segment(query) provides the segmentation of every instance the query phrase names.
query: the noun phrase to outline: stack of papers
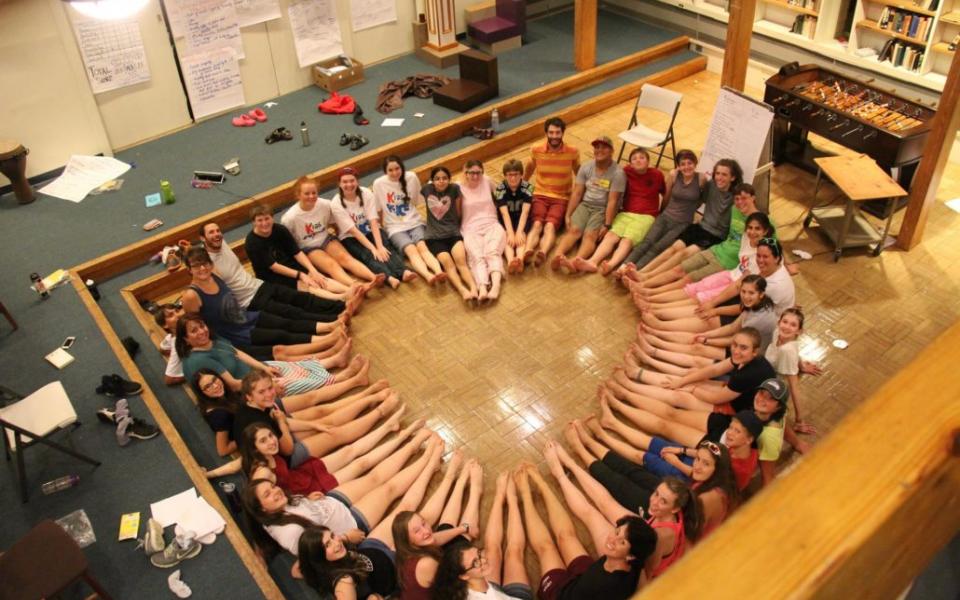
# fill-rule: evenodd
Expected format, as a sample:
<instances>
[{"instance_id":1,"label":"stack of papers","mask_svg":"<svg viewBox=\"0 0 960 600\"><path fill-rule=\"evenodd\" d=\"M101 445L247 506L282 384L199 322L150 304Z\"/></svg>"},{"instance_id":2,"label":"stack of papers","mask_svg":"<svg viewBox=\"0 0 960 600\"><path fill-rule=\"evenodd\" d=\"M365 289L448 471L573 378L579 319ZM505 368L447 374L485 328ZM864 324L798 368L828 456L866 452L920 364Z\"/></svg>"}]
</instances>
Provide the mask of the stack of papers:
<instances>
[{"instance_id":1,"label":"stack of papers","mask_svg":"<svg viewBox=\"0 0 960 600\"><path fill-rule=\"evenodd\" d=\"M165 528L170 525L177 524L181 530L194 532L199 539L211 534L221 533L226 523L218 512L202 498L198 496L195 487L150 505L153 518Z\"/></svg>"}]
</instances>

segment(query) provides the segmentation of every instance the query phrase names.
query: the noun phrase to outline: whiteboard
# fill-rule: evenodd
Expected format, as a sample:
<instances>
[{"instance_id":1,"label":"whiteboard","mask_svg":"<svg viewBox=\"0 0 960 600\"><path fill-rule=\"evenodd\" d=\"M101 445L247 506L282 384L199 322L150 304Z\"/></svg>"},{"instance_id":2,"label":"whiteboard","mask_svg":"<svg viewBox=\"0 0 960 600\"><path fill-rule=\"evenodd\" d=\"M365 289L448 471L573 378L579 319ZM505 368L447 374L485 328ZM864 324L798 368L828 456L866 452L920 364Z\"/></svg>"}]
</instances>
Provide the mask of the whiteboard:
<instances>
[{"instance_id":1,"label":"whiteboard","mask_svg":"<svg viewBox=\"0 0 960 600\"><path fill-rule=\"evenodd\" d=\"M712 173L714 163L723 158L735 158L743 170L743 182L752 183L762 155L765 142L775 114L772 107L728 88L723 88L720 92L698 168L700 172Z\"/></svg>"}]
</instances>

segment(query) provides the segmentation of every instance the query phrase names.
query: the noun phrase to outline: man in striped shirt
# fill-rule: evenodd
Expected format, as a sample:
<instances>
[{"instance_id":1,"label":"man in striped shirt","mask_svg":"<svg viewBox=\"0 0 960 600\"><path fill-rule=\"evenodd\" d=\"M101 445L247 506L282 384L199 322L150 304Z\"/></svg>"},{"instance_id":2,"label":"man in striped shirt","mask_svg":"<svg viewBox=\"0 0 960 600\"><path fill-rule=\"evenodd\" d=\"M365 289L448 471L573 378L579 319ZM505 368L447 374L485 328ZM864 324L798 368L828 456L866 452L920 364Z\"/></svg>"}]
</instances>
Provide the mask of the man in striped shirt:
<instances>
[{"instance_id":1,"label":"man in striped shirt","mask_svg":"<svg viewBox=\"0 0 960 600\"><path fill-rule=\"evenodd\" d=\"M534 145L531 149L531 159L525 166L524 179L530 181L535 172L533 201L531 207L533 225L528 235L524 256L525 263L532 258L535 266L542 264L556 239L557 234L564 222L567 204L572 193L574 176L579 168L579 150L562 142L566 125L563 120L555 116L545 122L546 141Z\"/></svg>"}]
</instances>

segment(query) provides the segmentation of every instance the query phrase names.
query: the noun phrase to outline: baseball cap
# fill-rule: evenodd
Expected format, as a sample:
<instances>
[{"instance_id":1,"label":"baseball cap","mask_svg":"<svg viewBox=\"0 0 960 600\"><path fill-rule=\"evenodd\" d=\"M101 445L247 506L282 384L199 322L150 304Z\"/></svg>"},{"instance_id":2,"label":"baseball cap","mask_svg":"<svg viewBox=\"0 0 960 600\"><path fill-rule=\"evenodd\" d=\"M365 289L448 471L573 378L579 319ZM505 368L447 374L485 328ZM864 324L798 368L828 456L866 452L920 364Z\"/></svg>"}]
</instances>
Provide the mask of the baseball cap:
<instances>
[{"instance_id":1,"label":"baseball cap","mask_svg":"<svg viewBox=\"0 0 960 600\"><path fill-rule=\"evenodd\" d=\"M744 410L736 413L733 418L740 422L752 437L756 440L760 435L763 429L763 424L753 411L749 410Z\"/></svg>"},{"instance_id":2,"label":"baseball cap","mask_svg":"<svg viewBox=\"0 0 960 600\"><path fill-rule=\"evenodd\" d=\"M786 384L779 378L769 378L761 383L758 389L767 390L773 399L782 404L786 404L789 396L789 390Z\"/></svg>"},{"instance_id":3,"label":"baseball cap","mask_svg":"<svg viewBox=\"0 0 960 600\"><path fill-rule=\"evenodd\" d=\"M603 135L605 136L600 136L594 139L591 143L592 146L596 146L599 144L603 144L607 146L611 149L613 149L613 143L610 137Z\"/></svg>"}]
</instances>

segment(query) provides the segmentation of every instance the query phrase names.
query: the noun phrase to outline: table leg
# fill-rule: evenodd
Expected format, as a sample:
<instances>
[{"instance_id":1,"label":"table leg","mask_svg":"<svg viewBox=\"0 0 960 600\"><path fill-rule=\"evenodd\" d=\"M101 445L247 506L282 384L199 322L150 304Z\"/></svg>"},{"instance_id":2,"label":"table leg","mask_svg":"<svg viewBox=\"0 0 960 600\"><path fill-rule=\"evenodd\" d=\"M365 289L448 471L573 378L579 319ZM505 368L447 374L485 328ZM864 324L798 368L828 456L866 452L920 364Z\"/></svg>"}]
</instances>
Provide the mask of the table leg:
<instances>
[{"instance_id":1,"label":"table leg","mask_svg":"<svg viewBox=\"0 0 960 600\"><path fill-rule=\"evenodd\" d=\"M836 246L834 254L834 262L838 262L841 256L845 244L845 240L849 230L850 225L853 219L856 208L852 200L847 198L843 223L836 242Z\"/></svg>"},{"instance_id":2,"label":"table leg","mask_svg":"<svg viewBox=\"0 0 960 600\"><path fill-rule=\"evenodd\" d=\"M816 178L814 191L811 205L805 218L803 224L804 228L808 228L810 226L813 216L813 210L817 203L817 197L822 177L822 168L818 167L818 170Z\"/></svg>"},{"instance_id":3,"label":"table leg","mask_svg":"<svg viewBox=\"0 0 960 600\"><path fill-rule=\"evenodd\" d=\"M883 233L880 241L873 252L874 256L879 256L884 248L886 238L889 233L894 214L894 210L897 202L897 198L889 198L887 205L886 218Z\"/></svg>"}]
</instances>

